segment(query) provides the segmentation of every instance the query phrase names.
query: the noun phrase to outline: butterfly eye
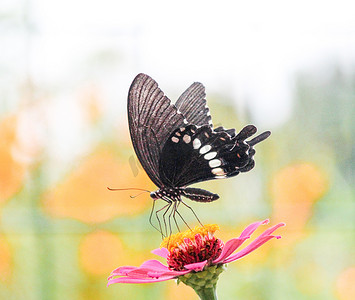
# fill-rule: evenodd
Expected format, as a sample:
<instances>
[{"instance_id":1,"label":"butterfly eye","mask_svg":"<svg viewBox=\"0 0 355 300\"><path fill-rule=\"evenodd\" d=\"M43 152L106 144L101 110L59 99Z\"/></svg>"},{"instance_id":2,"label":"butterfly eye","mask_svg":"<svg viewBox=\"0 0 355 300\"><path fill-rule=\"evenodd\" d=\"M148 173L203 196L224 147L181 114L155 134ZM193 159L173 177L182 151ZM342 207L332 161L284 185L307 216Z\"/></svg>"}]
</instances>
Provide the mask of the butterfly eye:
<instances>
[{"instance_id":1,"label":"butterfly eye","mask_svg":"<svg viewBox=\"0 0 355 300\"><path fill-rule=\"evenodd\" d=\"M160 198L157 194L156 192L152 192L151 191L150 196L153 200L156 200Z\"/></svg>"}]
</instances>

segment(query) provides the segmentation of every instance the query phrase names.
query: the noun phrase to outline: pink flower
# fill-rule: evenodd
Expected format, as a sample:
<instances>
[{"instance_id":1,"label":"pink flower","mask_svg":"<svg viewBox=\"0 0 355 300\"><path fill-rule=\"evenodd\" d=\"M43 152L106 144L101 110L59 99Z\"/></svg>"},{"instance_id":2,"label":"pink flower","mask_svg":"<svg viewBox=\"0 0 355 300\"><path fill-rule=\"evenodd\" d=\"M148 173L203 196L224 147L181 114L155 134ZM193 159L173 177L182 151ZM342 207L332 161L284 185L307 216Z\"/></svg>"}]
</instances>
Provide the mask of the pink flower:
<instances>
[{"instance_id":1,"label":"pink flower","mask_svg":"<svg viewBox=\"0 0 355 300\"><path fill-rule=\"evenodd\" d=\"M223 265L237 260L250 253L255 250L268 241L273 238L281 238L272 234L276 229L285 225L284 223L280 223L271 227L266 230L248 245L241 250L235 252L251 235L259 226L267 224L270 220L266 220L253 223L246 227L239 237L231 239L224 244L221 240L213 236L214 232L218 229L218 225L207 225L172 236L165 244L169 244L168 248L164 247L153 250L152 253L167 259L167 266L156 260L149 260L144 262L140 267L126 266L120 267L114 270L108 279L108 285L115 283L147 283L164 281L181 277L189 273L193 273L200 272L214 266L218 268Z\"/></svg>"}]
</instances>

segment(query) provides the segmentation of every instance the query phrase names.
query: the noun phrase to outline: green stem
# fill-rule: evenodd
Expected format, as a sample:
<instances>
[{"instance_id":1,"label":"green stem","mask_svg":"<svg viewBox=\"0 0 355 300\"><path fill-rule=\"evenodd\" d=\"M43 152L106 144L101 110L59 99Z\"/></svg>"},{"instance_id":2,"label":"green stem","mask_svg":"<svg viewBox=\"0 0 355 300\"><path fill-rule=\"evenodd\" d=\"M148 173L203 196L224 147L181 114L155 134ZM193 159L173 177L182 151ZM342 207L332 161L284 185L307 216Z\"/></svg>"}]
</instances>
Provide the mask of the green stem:
<instances>
[{"instance_id":1,"label":"green stem","mask_svg":"<svg viewBox=\"0 0 355 300\"><path fill-rule=\"evenodd\" d=\"M191 272L179 277L178 279L178 283L181 282L193 288L200 298L202 300L217 300L217 296L216 289L218 278L221 272L225 271L225 265L221 264L222 265L213 265L206 268L205 270L197 272Z\"/></svg>"},{"instance_id":2,"label":"green stem","mask_svg":"<svg viewBox=\"0 0 355 300\"><path fill-rule=\"evenodd\" d=\"M217 300L216 286L215 286L211 288L203 288L195 291L198 295L201 300Z\"/></svg>"}]
</instances>

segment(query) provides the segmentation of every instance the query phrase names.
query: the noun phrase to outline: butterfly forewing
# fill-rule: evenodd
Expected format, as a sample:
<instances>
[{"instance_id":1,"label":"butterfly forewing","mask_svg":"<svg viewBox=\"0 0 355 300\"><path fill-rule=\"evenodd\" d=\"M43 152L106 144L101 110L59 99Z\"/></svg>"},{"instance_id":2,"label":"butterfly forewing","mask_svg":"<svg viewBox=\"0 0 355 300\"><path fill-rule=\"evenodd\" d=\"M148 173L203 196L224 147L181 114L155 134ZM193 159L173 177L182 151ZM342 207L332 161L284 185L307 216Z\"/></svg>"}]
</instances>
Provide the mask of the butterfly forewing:
<instances>
[{"instance_id":1,"label":"butterfly forewing","mask_svg":"<svg viewBox=\"0 0 355 300\"><path fill-rule=\"evenodd\" d=\"M128 116L130 133L134 149L141 164L152 181L158 186L162 186L162 183L159 172L159 161L163 146L168 138L175 129L184 126L184 116L180 113L178 113L176 108L159 88L157 83L150 77L144 74L138 74L134 80L130 88L128 98Z\"/></svg>"}]
</instances>

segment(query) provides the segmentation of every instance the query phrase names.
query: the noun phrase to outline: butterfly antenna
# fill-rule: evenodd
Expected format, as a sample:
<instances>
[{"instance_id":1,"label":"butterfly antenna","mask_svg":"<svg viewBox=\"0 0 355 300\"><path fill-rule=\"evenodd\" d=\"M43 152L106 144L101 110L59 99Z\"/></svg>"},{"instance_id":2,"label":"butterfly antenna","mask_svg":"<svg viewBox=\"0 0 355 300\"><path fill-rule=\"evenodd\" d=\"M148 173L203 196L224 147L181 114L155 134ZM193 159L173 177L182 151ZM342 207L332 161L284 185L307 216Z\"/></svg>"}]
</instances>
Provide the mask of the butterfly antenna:
<instances>
[{"instance_id":1,"label":"butterfly antenna","mask_svg":"<svg viewBox=\"0 0 355 300\"><path fill-rule=\"evenodd\" d=\"M130 195L130 199L131 197L132 199L137 197L141 195L147 191L144 191L136 195L133 195L135 196Z\"/></svg>"},{"instance_id":2,"label":"butterfly antenna","mask_svg":"<svg viewBox=\"0 0 355 300\"><path fill-rule=\"evenodd\" d=\"M108 190L113 191L121 191L132 190L136 190L145 192L149 192L150 193L151 191L143 189L137 188L126 188L122 189L114 188L107 187Z\"/></svg>"}]
</instances>

